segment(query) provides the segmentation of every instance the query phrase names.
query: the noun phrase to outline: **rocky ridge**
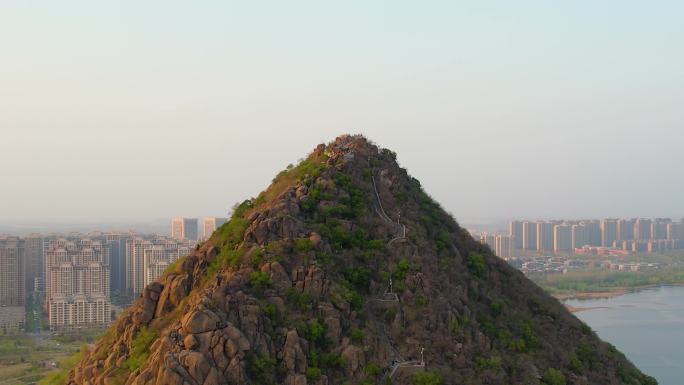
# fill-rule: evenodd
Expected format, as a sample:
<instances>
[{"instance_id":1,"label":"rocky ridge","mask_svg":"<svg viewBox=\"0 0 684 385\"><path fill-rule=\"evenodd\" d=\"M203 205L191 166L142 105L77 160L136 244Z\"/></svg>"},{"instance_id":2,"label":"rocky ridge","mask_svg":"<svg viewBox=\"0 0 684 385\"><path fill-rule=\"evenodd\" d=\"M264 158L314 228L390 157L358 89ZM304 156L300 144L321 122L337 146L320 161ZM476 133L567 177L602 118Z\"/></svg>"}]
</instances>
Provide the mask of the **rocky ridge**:
<instances>
[{"instance_id":1,"label":"rocky ridge","mask_svg":"<svg viewBox=\"0 0 684 385\"><path fill-rule=\"evenodd\" d=\"M653 379L642 374L613 347L605 343L560 304L472 238L422 190L419 182L398 166L394 152L379 148L361 136L341 136L330 144L317 146L305 161L280 173L265 192L235 207L233 218L210 238L144 290L139 301L120 317L70 374L70 384L185 385L246 384L328 385L334 384L655 384Z\"/></svg>"}]
</instances>

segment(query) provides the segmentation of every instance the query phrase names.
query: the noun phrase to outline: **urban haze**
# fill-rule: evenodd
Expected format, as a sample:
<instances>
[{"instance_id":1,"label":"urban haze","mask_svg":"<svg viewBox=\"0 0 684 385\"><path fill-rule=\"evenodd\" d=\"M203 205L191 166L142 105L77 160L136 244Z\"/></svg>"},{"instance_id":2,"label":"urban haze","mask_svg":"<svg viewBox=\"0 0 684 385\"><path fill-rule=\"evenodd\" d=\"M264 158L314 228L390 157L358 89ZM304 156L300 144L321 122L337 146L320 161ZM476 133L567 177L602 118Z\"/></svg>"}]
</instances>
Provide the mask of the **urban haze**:
<instances>
[{"instance_id":1,"label":"urban haze","mask_svg":"<svg viewBox=\"0 0 684 385\"><path fill-rule=\"evenodd\" d=\"M684 37L679 21L684 7L681 2L583 1L561 4L535 2L457 2L428 6L407 2L347 3L329 7L313 2L254 4L119 2L107 4L30 1L0 4L0 33L3 45L0 63L0 162L4 167L0 206L0 224L44 229L54 222L138 224L157 220L164 224L171 216L225 216L235 202L257 194L274 175L318 144L343 133L361 133L400 154L399 160L447 210L464 223L504 223L511 218L684 217L684 187L680 166L684 161L681 105L684 101L684 53L679 47Z\"/></svg>"}]
</instances>

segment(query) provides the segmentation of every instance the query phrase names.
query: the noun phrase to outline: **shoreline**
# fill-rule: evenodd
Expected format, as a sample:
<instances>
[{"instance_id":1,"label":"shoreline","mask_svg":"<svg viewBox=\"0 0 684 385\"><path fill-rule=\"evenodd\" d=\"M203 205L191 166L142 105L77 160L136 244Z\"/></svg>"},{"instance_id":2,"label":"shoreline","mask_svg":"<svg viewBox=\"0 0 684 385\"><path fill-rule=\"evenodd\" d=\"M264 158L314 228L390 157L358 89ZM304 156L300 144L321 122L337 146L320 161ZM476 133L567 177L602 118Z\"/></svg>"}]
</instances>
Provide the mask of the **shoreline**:
<instances>
[{"instance_id":1,"label":"shoreline","mask_svg":"<svg viewBox=\"0 0 684 385\"><path fill-rule=\"evenodd\" d=\"M580 292L572 293L554 294L553 296L560 301L563 302L570 299L576 299L580 300L587 299L592 299L611 298L621 296L629 293L638 289L635 288L633 289L622 287L617 287L613 290L600 291L592 292Z\"/></svg>"},{"instance_id":2,"label":"shoreline","mask_svg":"<svg viewBox=\"0 0 684 385\"><path fill-rule=\"evenodd\" d=\"M567 305L564 301L572 299L582 300L601 299L607 299L621 296L627 294L636 292L647 289L666 286L684 286L684 284L650 284L648 285L643 285L631 287L615 287L615 288L603 291L554 294L552 296L558 300L572 313L597 309L603 309L610 308L605 306L583 307L578 307Z\"/></svg>"},{"instance_id":3,"label":"shoreline","mask_svg":"<svg viewBox=\"0 0 684 385\"><path fill-rule=\"evenodd\" d=\"M611 307L604 306L584 307L575 307L567 305L564 306L572 313L576 313L580 312L585 311L600 309L608 309Z\"/></svg>"}]
</instances>

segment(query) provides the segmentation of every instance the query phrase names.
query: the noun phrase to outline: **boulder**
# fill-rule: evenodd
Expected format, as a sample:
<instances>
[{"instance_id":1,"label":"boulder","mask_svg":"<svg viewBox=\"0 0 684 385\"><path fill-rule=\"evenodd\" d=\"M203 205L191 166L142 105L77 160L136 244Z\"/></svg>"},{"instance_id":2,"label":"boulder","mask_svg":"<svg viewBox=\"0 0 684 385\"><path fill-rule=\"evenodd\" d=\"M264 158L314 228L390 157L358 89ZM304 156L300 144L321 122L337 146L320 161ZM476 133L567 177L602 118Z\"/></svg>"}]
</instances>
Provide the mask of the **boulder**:
<instances>
[{"instance_id":1,"label":"boulder","mask_svg":"<svg viewBox=\"0 0 684 385\"><path fill-rule=\"evenodd\" d=\"M261 268L261 271L266 272L269 276L272 282L272 286L278 289L282 290L286 290L292 287L292 283L286 271L279 262L276 261L265 265Z\"/></svg>"},{"instance_id":2,"label":"boulder","mask_svg":"<svg viewBox=\"0 0 684 385\"><path fill-rule=\"evenodd\" d=\"M331 342L333 345L337 345L339 342L341 334L341 327L340 318L333 316L329 316L325 318L324 322L326 326L326 336L327 340Z\"/></svg>"},{"instance_id":3,"label":"boulder","mask_svg":"<svg viewBox=\"0 0 684 385\"><path fill-rule=\"evenodd\" d=\"M146 369L141 372L135 379L132 384L133 385L144 385L150 383L154 376L154 373L152 369Z\"/></svg>"},{"instance_id":4,"label":"boulder","mask_svg":"<svg viewBox=\"0 0 684 385\"><path fill-rule=\"evenodd\" d=\"M210 363L206 356L202 353L193 351L185 351L180 353L179 359L190 375L198 384L203 384L211 369Z\"/></svg>"},{"instance_id":5,"label":"boulder","mask_svg":"<svg viewBox=\"0 0 684 385\"><path fill-rule=\"evenodd\" d=\"M190 375L184 367L177 360L173 353L167 352L164 358L164 362L159 367L156 378L155 385L183 385L188 384L195 385L199 385Z\"/></svg>"},{"instance_id":6,"label":"boulder","mask_svg":"<svg viewBox=\"0 0 684 385\"><path fill-rule=\"evenodd\" d=\"M341 355L347 363L346 370L346 374L350 377L362 372L365 365L365 356L363 350L359 347L352 345L350 345L344 349Z\"/></svg>"},{"instance_id":7,"label":"boulder","mask_svg":"<svg viewBox=\"0 0 684 385\"><path fill-rule=\"evenodd\" d=\"M307 379L305 375L301 374L290 374L286 379L284 384L287 385L307 385Z\"/></svg>"},{"instance_id":8,"label":"boulder","mask_svg":"<svg viewBox=\"0 0 684 385\"><path fill-rule=\"evenodd\" d=\"M240 329L238 329L232 325L228 325L223 331L227 338L234 343L238 351L246 352L251 350L251 345L249 341L245 336Z\"/></svg>"},{"instance_id":9,"label":"boulder","mask_svg":"<svg viewBox=\"0 0 684 385\"><path fill-rule=\"evenodd\" d=\"M305 373L307 368L307 363L306 356L301 346L299 337L296 330L294 329L287 332L286 339L283 348L283 361L288 372L293 374L300 373Z\"/></svg>"},{"instance_id":10,"label":"boulder","mask_svg":"<svg viewBox=\"0 0 684 385\"><path fill-rule=\"evenodd\" d=\"M144 289L142 295L142 306L139 312L134 315L134 320L137 324L146 325L154 318L157 302L164 287L160 282L153 282Z\"/></svg>"},{"instance_id":11,"label":"boulder","mask_svg":"<svg viewBox=\"0 0 684 385\"><path fill-rule=\"evenodd\" d=\"M265 243L268 237L269 229L269 221L256 222L251 233L257 243L261 243L261 244Z\"/></svg>"},{"instance_id":12,"label":"boulder","mask_svg":"<svg viewBox=\"0 0 684 385\"><path fill-rule=\"evenodd\" d=\"M197 348L199 345L199 343L196 337L192 334L189 334L184 338L183 343L185 348L189 350L193 350Z\"/></svg>"},{"instance_id":13,"label":"boulder","mask_svg":"<svg viewBox=\"0 0 684 385\"><path fill-rule=\"evenodd\" d=\"M197 311L193 311L182 318L182 328L185 333L194 334L202 333L215 330L218 328L221 322L220 318L214 313L207 309Z\"/></svg>"},{"instance_id":14,"label":"boulder","mask_svg":"<svg viewBox=\"0 0 684 385\"><path fill-rule=\"evenodd\" d=\"M227 356L224 350L224 345L222 344L214 347L211 352L212 356L217 368L222 372L226 370L230 362L230 357Z\"/></svg>"},{"instance_id":15,"label":"boulder","mask_svg":"<svg viewBox=\"0 0 684 385\"><path fill-rule=\"evenodd\" d=\"M308 192L308 188L306 186L302 185L301 185L296 189L295 193L295 197L298 201L302 201L306 196Z\"/></svg>"},{"instance_id":16,"label":"boulder","mask_svg":"<svg viewBox=\"0 0 684 385\"><path fill-rule=\"evenodd\" d=\"M296 219L290 216L286 216L282 218L281 227L280 231L277 234L284 239L293 239L297 238L302 229L302 224Z\"/></svg>"},{"instance_id":17,"label":"boulder","mask_svg":"<svg viewBox=\"0 0 684 385\"><path fill-rule=\"evenodd\" d=\"M240 358L236 357L231 360L231 361L225 373L227 379L229 384L246 384L248 380L247 379L245 364Z\"/></svg>"},{"instance_id":18,"label":"boulder","mask_svg":"<svg viewBox=\"0 0 684 385\"><path fill-rule=\"evenodd\" d=\"M155 385L185 385L185 379L178 373L172 369L164 366L161 366L157 375Z\"/></svg>"},{"instance_id":19,"label":"boulder","mask_svg":"<svg viewBox=\"0 0 684 385\"><path fill-rule=\"evenodd\" d=\"M309 239L311 243L314 248L319 249L321 245L322 241L322 236L315 232L311 232L309 236Z\"/></svg>"},{"instance_id":20,"label":"boulder","mask_svg":"<svg viewBox=\"0 0 684 385\"><path fill-rule=\"evenodd\" d=\"M312 296L319 297L327 293L328 285L327 278L326 280L325 272L314 265L311 265L307 271L304 280L302 290L303 292L311 294Z\"/></svg>"},{"instance_id":21,"label":"boulder","mask_svg":"<svg viewBox=\"0 0 684 385\"><path fill-rule=\"evenodd\" d=\"M204 385L220 385L225 384L225 381L219 371L214 367L212 367L203 384Z\"/></svg>"},{"instance_id":22,"label":"boulder","mask_svg":"<svg viewBox=\"0 0 684 385\"><path fill-rule=\"evenodd\" d=\"M215 246L208 247L210 248L206 250L205 255L205 259L210 262L211 262L217 257L219 253L219 249Z\"/></svg>"},{"instance_id":23,"label":"boulder","mask_svg":"<svg viewBox=\"0 0 684 385\"><path fill-rule=\"evenodd\" d=\"M270 297L266 298L267 303L274 305L277 310L278 313L283 314L286 312L286 308L285 301L280 297Z\"/></svg>"}]
</instances>

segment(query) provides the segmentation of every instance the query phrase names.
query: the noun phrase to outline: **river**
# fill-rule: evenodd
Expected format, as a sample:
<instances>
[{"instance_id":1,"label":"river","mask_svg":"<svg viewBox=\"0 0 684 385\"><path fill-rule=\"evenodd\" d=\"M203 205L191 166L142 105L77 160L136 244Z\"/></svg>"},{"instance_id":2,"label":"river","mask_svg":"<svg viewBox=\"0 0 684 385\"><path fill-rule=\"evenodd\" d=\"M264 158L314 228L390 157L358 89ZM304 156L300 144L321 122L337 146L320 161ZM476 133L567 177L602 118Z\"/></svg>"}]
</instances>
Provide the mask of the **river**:
<instances>
[{"instance_id":1,"label":"river","mask_svg":"<svg viewBox=\"0 0 684 385\"><path fill-rule=\"evenodd\" d=\"M614 345L621 351L642 371L656 378L660 385L682 385L684 376L684 286L665 286L647 289L607 299L567 300L565 304L578 308L592 308L574 314L588 324L604 340Z\"/></svg>"}]
</instances>

